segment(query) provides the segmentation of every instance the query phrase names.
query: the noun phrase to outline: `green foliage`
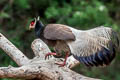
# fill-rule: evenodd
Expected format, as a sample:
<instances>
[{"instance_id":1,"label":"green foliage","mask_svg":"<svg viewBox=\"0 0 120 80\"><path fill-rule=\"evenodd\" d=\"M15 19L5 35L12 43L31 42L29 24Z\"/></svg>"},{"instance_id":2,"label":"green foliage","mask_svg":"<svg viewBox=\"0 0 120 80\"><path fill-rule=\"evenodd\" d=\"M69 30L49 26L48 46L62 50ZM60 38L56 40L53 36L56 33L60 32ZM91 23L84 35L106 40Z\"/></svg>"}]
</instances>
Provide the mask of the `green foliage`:
<instances>
[{"instance_id":1,"label":"green foliage","mask_svg":"<svg viewBox=\"0 0 120 80\"><path fill-rule=\"evenodd\" d=\"M15 0L14 2L17 8L20 9L26 9L30 8L30 6L28 2L30 0Z\"/></svg>"},{"instance_id":2,"label":"green foliage","mask_svg":"<svg viewBox=\"0 0 120 80\"><path fill-rule=\"evenodd\" d=\"M71 1L74 3L65 3L64 1L61 7L58 1L54 1L56 2L56 5L52 5L49 7L47 9L45 13L47 19L55 19L57 23L64 23L72 26L76 26L84 29L90 27L94 27L102 25L107 25L107 24L111 25L112 21L110 17L109 16L108 10L104 4L103 3L96 0L88 1L88 2L84 0L80 1Z\"/></svg>"},{"instance_id":3,"label":"green foliage","mask_svg":"<svg viewBox=\"0 0 120 80\"><path fill-rule=\"evenodd\" d=\"M116 0L70 0L36 0L38 1L32 0L0 0L0 32L4 34L8 39L22 51L23 51L25 55L26 55L30 58L34 57L30 48L31 42L36 38L34 32L35 31L29 31L28 29L30 21L34 19L34 17L40 16L42 21L46 24L51 23L59 23L67 25L72 26L79 29L88 29L99 26L103 25L106 26L111 27L115 30L119 32L120 18L119 10L120 6L120 2ZM87 76L104 79L105 80L120 80L120 76L119 72L120 68L119 59L120 61L120 55L118 54L115 61L109 66L104 68L97 68L95 67L91 68L83 67L85 66L81 64L80 66L74 69L75 70L79 73L83 74ZM7 65L17 66L10 58L1 50L0 51L0 66L9 66ZM9 79L1 79L4 80L11 80Z\"/></svg>"},{"instance_id":4,"label":"green foliage","mask_svg":"<svg viewBox=\"0 0 120 80\"><path fill-rule=\"evenodd\" d=\"M0 13L0 18L9 18L11 16L7 13L3 12Z\"/></svg>"}]
</instances>

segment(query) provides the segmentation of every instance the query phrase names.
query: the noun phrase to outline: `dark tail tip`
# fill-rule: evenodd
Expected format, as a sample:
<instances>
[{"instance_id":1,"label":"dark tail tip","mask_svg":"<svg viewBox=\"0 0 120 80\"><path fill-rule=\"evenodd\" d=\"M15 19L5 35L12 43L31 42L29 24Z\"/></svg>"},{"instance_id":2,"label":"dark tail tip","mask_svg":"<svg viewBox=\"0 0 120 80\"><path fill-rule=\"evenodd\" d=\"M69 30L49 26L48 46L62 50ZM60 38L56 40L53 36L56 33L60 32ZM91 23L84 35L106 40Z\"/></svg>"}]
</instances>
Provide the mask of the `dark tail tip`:
<instances>
[{"instance_id":1,"label":"dark tail tip","mask_svg":"<svg viewBox=\"0 0 120 80\"><path fill-rule=\"evenodd\" d=\"M113 46L112 50L108 50L108 49L104 47L101 49L102 50L92 55L83 57L77 56L73 56L82 63L86 65L87 66L98 66L109 65L114 58L115 56L115 49Z\"/></svg>"}]
</instances>

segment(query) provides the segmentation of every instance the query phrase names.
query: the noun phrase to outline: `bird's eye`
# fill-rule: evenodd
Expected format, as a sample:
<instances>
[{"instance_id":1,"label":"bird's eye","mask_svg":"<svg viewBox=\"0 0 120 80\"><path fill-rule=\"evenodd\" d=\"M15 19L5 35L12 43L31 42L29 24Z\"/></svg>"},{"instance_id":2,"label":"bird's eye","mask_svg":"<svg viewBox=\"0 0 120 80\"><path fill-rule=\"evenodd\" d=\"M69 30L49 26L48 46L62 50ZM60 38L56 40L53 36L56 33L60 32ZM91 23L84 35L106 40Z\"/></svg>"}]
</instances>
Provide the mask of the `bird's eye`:
<instances>
[{"instance_id":1,"label":"bird's eye","mask_svg":"<svg viewBox=\"0 0 120 80\"><path fill-rule=\"evenodd\" d=\"M33 26L35 22L33 20L30 25Z\"/></svg>"}]
</instances>

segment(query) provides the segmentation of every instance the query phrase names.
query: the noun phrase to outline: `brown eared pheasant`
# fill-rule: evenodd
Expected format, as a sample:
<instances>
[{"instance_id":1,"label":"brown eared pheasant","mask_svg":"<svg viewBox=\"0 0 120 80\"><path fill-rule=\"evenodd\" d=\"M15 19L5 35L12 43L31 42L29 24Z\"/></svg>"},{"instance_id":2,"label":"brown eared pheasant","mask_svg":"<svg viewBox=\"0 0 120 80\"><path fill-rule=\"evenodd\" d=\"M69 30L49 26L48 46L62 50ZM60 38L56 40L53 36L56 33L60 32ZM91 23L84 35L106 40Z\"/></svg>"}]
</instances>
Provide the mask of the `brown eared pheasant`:
<instances>
[{"instance_id":1,"label":"brown eared pheasant","mask_svg":"<svg viewBox=\"0 0 120 80\"><path fill-rule=\"evenodd\" d=\"M65 56L66 54L64 62L62 64L58 63L58 65L63 66L66 64L67 57L70 55L73 55L75 59L79 61L87 66L100 66L109 65L114 58L116 53L117 52L120 45L120 41L118 37L118 35L112 28L100 26L100 27L95 28L88 30L79 30L66 25L58 24L51 24L43 25L41 21L39 20L39 16L36 20L36 18L32 21L31 22L29 28L35 28L35 33L37 37L41 39L49 46L53 47L55 51L55 53L47 53L45 57L45 58L51 55L59 56L62 55L64 51Z\"/></svg>"}]
</instances>

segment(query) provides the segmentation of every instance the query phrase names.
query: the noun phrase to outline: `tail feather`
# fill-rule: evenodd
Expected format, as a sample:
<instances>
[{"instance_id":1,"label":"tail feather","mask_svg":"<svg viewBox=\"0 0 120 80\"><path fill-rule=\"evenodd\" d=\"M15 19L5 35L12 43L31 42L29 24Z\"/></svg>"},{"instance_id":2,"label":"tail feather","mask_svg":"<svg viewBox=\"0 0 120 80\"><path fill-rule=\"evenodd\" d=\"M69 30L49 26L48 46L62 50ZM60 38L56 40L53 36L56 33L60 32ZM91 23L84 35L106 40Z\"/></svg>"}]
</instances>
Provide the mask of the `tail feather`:
<instances>
[{"instance_id":1,"label":"tail feather","mask_svg":"<svg viewBox=\"0 0 120 80\"><path fill-rule=\"evenodd\" d=\"M107 49L105 48L97 54L99 55L97 56L100 56L102 61L104 62L102 63L108 65L109 63L109 56L106 55L108 51L109 52L108 50L107 52L105 51Z\"/></svg>"},{"instance_id":2,"label":"tail feather","mask_svg":"<svg viewBox=\"0 0 120 80\"><path fill-rule=\"evenodd\" d=\"M95 60L100 63L98 64L102 66L103 66L103 60L98 57L96 52Z\"/></svg>"},{"instance_id":3,"label":"tail feather","mask_svg":"<svg viewBox=\"0 0 120 80\"><path fill-rule=\"evenodd\" d=\"M95 65L91 62L91 58L87 57L85 57L85 58L90 66L94 66Z\"/></svg>"},{"instance_id":4,"label":"tail feather","mask_svg":"<svg viewBox=\"0 0 120 80\"><path fill-rule=\"evenodd\" d=\"M104 47L101 49L102 50L92 55L88 56L83 56L85 57L81 56L83 57L79 56L74 56L76 59L87 66L98 66L109 65L114 58L115 56L115 51L116 53L115 48L116 47L112 47L112 49L110 50Z\"/></svg>"}]
</instances>

